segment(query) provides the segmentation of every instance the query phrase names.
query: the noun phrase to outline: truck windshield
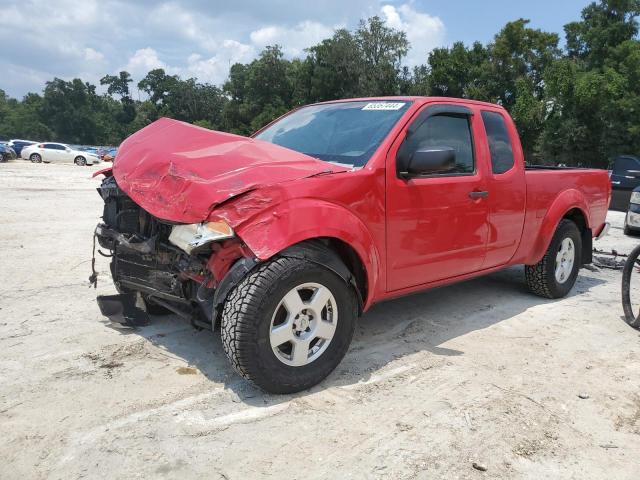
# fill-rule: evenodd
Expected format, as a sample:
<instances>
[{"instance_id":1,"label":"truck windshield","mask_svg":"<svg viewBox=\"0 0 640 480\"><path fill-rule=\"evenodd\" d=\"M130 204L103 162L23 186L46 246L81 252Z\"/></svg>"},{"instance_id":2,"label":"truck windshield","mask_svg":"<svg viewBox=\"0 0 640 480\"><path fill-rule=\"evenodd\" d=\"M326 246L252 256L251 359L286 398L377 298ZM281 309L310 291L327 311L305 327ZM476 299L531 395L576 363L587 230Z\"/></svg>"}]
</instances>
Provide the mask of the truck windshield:
<instances>
[{"instance_id":1,"label":"truck windshield","mask_svg":"<svg viewBox=\"0 0 640 480\"><path fill-rule=\"evenodd\" d=\"M362 101L333 103L303 107L278 121L258 134L255 138L288 148L322 160L356 168L364 166L372 156L391 129L412 103L410 101Z\"/></svg>"}]
</instances>

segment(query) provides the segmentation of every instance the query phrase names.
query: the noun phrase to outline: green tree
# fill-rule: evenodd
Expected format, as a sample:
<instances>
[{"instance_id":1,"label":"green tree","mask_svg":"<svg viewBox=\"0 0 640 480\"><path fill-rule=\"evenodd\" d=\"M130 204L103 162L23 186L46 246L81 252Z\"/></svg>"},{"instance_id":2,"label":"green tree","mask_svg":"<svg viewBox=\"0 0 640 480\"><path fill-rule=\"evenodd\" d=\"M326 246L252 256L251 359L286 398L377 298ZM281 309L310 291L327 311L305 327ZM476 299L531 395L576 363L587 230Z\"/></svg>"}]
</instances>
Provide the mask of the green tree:
<instances>
[{"instance_id":1,"label":"green tree","mask_svg":"<svg viewBox=\"0 0 640 480\"><path fill-rule=\"evenodd\" d=\"M429 54L427 69L420 72L420 67L413 71L416 81L423 85L423 92L431 95L489 100L489 94L483 85L486 80L486 73L489 67L489 52L481 43L477 42L469 49L461 42L455 42L451 48L436 48Z\"/></svg>"},{"instance_id":2,"label":"green tree","mask_svg":"<svg viewBox=\"0 0 640 480\"><path fill-rule=\"evenodd\" d=\"M100 79L100 84L109 86L107 92L110 95L118 95L122 98L129 97L130 99L129 83L133 81L129 73L125 71L121 71L117 76L113 75L106 75Z\"/></svg>"},{"instance_id":3,"label":"green tree","mask_svg":"<svg viewBox=\"0 0 640 480\"><path fill-rule=\"evenodd\" d=\"M362 67L360 82L360 92L365 95L393 95L399 93L399 77L402 61L406 55L410 46L405 32L389 28L380 17L375 16L366 20L362 20L354 36L361 57Z\"/></svg>"},{"instance_id":4,"label":"green tree","mask_svg":"<svg viewBox=\"0 0 640 480\"><path fill-rule=\"evenodd\" d=\"M640 0L602 0L590 4L582 12L582 17L581 21L569 23L565 27L567 46L567 53L570 58L583 60L588 68L598 68L603 66L606 60L617 46L636 37L638 33L638 26L636 18L640 13Z\"/></svg>"},{"instance_id":5,"label":"green tree","mask_svg":"<svg viewBox=\"0 0 640 480\"><path fill-rule=\"evenodd\" d=\"M94 86L77 78L70 81L55 78L46 83L41 110L44 122L54 134L57 140L72 143L86 142L91 143L98 143L101 137L97 127L96 114L99 102Z\"/></svg>"},{"instance_id":6,"label":"green tree","mask_svg":"<svg viewBox=\"0 0 640 480\"><path fill-rule=\"evenodd\" d=\"M309 86L309 93L306 101L319 101L355 97L361 95L360 81L364 67L363 59L359 50L359 45L355 37L347 29L338 29L333 36L308 49L308 54L304 64Z\"/></svg>"},{"instance_id":7,"label":"green tree","mask_svg":"<svg viewBox=\"0 0 640 480\"><path fill-rule=\"evenodd\" d=\"M539 149L565 163L605 167L613 156L626 153L637 153L640 149L640 129L638 125L637 113L640 106L640 44L636 38L638 33L637 17L640 12L639 1L623 0L604 0L590 4L583 10L581 21L568 24L565 28L567 39L566 57L545 72L546 99L549 109Z\"/></svg>"},{"instance_id":8,"label":"green tree","mask_svg":"<svg viewBox=\"0 0 640 480\"><path fill-rule=\"evenodd\" d=\"M281 47L277 46L267 46L257 59L245 66L234 65L231 69L229 80L225 84L223 88L231 100L224 106L222 114L224 127L230 131L241 134L249 134L258 129L289 110L292 105L294 86L292 80L292 62L284 59Z\"/></svg>"}]
</instances>

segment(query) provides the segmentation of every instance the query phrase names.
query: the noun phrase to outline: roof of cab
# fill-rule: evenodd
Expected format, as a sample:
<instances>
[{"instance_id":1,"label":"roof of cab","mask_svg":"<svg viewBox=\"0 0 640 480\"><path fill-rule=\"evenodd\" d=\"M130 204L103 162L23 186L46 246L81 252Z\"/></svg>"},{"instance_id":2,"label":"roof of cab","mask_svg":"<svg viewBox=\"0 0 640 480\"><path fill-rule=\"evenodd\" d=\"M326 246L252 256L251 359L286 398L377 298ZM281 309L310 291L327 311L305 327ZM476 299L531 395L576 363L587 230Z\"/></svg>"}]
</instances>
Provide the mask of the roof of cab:
<instances>
[{"instance_id":1,"label":"roof of cab","mask_svg":"<svg viewBox=\"0 0 640 480\"><path fill-rule=\"evenodd\" d=\"M405 101L418 102L422 104L433 102L447 102L469 104L504 109L501 105L483 101L450 97L422 96L381 96L377 97L367 97L357 98L339 99L314 103L314 105L347 102L355 102L368 101L372 102L377 101Z\"/></svg>"}]
</instances>

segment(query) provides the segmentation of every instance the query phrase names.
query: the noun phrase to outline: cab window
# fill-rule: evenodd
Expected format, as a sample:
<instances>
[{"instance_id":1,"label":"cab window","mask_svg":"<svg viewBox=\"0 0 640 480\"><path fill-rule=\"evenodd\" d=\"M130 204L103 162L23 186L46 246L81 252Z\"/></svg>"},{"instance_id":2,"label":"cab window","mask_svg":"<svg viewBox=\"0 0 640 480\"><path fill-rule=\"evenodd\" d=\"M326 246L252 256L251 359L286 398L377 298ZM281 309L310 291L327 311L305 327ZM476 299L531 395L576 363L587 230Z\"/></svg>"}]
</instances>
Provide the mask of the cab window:
<instances>
[{"instance_id":1,"label":"cab window","mask_svg":"<svg viewBox=\"0 0 640 480\"><path fill-rule=\"evenodd\" d=\"M406 140L406 145L402 147L409 156L418 150L433 147L448 147L454 149L456 156L455 169L449 173L438 174L444 176L454 174L471 174L475 172L472 135L468 115L441 114L427 118Z\"/></svg>"},{"instance_id":2,"label":"cab window","mask_svg":"<svg viewBox=\"0 0 640 480\"><path fill-rule=\"evenodd\" d=\"M514 164L514 156L511 141L504 118L500 113L489 111L482 111L482 117L486 132L491 156L491 160L492 170L494 174L501 174L507 172L513 168Z\"/></svg>"}]
</instances>

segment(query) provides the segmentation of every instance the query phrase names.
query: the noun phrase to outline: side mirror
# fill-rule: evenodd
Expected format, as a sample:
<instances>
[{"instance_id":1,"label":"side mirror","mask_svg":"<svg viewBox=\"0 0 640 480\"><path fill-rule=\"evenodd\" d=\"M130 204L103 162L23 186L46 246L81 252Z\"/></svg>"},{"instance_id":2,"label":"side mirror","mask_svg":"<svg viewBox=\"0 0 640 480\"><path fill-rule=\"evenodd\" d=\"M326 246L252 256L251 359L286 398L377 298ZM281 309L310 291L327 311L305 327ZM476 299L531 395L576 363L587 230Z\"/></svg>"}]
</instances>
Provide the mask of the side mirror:
<instances>
[{"instance_id":1,"label":"side mirror","mask_svg":"<svg viewBox=\"0 0 640 480\"><path fill-rule=\"evenodd\" d=\"M405 176L409 177L448 173L455 169L455 161L456 157L454 149L449 147L427 147L416 151L410 156Z\"/></svg>"}]
</instances>

